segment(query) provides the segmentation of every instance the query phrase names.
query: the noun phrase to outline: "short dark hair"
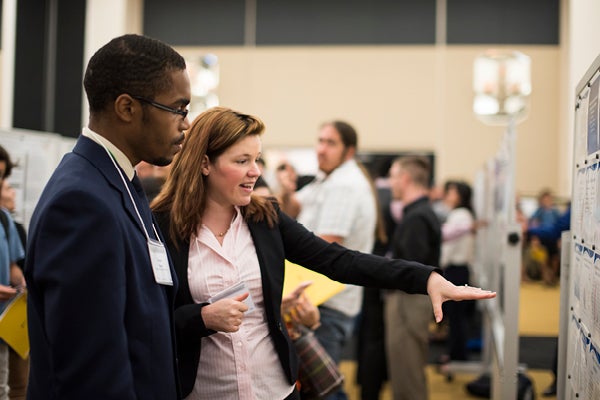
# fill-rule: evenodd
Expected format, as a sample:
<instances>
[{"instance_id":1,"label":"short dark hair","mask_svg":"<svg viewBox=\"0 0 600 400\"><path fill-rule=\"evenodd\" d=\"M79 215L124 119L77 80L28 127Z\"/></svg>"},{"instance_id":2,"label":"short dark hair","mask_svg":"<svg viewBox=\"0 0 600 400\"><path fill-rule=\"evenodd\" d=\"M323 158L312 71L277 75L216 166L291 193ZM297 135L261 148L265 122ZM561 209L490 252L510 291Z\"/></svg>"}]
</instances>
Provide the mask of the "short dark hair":
<instances>
[{"instance_id":1,"label":"short dark hair","mask_svg":"<svg viewBox=\"0 0 600 400\"><path fill-rule=\"evenodd\" d=\"M431 164L426 157L413 155L402 156L394 160L403 170L407 171L413 182L425 188L429 188L430 184Z\"/></svg>"},{"instance_id":2,"label":"short dark hair","mask_svg":"<svg viewBox=\"0 0 600 400\"><path fill-rule=\"evenodd\" d=\"M128 34L116 38L112 40L97 51L91 58L87 67L83 81L89 104L90 112L98 112L103 110L121 94L128 94L146 97L152 99L159 93L166 90L171 84L171 80L168 74L173 71L186 69L185 61L181 55L168 45L158 40L140 35Z\"/></svg>"},{"instance_id":3,"label":"short dark hair","mask_svg":"<svg viewBox=\"0 0 600 400\"><path fill-rule=\"evenodd\" d=\"M9 177L11 174L12 169L14 165L12 162L9 154L4 147L0 146L0 162L4 161L6 164L6 168L3 176L0 176L0 181L4 179Z\"/></svg>"}]
</instances>

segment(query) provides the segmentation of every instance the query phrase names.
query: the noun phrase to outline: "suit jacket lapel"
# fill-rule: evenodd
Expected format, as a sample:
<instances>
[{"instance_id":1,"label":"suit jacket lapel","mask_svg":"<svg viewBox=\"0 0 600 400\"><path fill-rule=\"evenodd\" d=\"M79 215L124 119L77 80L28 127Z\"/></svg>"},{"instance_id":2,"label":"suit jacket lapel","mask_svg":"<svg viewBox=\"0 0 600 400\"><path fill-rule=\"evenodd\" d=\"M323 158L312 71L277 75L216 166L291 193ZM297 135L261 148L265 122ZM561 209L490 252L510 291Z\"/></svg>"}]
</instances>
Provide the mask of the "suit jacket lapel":
<instances>
[{"instance_id":1,"label":"suit jacket lapel","mask_svg":"<svg viewBox=\"0 0 600 400\"><path fill-rule=\"evenodd\" d=\"M105 178L111 187L121 194L123 206L143 234L143 230L136 212L123 181L105 149L100 145L92 140L84 136L80 136L73 150L73 152L87 159L93 165L94 165ZM123 172L122 174L127 184L127 178ZM152 229L152 226L147 226L146 229ZM133 196L135 191L131 188Z\"/></svg>"},{"instance_id":2,"label":"suit jacket lapel","mask_svg":"<svg viewBox=\"0 0 600 400\"><path fill-rule=\"evenodd\" d=\"M256 252L261 272L261 277L263 294L266 313L271 317L271 320L277 320L276 310L279 310L279 303L280 299L276 299L274 294L281 290L283 286L283 273L280 269L280 265L277 263L278 259L273 259L270 246L276 245L276 238L274 237L276 230L269 229L265 221L259 223L248 221L248 227L255 245ZM270 305L276 305L276 307L268 306Z\"/></svg>"},{"instance_id":3,"label":"suit jacket lapel","mask_svg":"<svg viewBox=\"0 0 600 400\"><path fill-rule=\"evenodd\" d=\"M80 136L72 152L85 158L99 170L113 189L120 193L123 205L125 209L142 233L144 233L136 212L123 181L105 149L94 141L84 136ZM163 285L169 298L170 305L173 305L174 295L177 288L178 280L171 261L170 265L173 282L173 286ZM137 195L130 182L126 183L130 185L133 197ZM152 230L152 224L145 229ZM147 233L152 237L155 236L150 232ZM123 176L127 182L127 179L123 171ZM165 243L163 238L161 236L161 241ZM154 222L154 218L150 216L153 219L149 222Z\"/></svg>"}]
</instances>

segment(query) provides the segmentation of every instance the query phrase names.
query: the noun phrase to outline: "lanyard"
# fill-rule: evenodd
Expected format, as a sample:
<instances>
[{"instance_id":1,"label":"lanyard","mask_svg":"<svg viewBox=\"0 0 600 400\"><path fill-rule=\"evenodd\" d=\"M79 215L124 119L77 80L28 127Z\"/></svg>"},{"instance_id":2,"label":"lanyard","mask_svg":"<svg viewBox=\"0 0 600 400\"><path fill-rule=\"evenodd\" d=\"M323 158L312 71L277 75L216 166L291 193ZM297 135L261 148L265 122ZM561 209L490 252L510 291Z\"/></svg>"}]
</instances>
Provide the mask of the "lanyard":
<instances>
[{"instance_id":1,"label":"lanyard","mask_svg":"<svg viewBox=\"0 0 600 400\"><path fill-rule=\"evenodd\" d=\"M96 140L104 149L108 155L113 165L119 174L120 177L127 192L135 210L137 216L141 224L144 234L148 242L152 240L149 235L143 220L135 202L131 192L122 171L117 165L115 161L113 156L108 149L104 144L101 139L99 139L96 133L91 130L89 130ZM157 241L162 244L154 223L152 221L152 227L156 237Z\"/></svg>"}]
</instances>

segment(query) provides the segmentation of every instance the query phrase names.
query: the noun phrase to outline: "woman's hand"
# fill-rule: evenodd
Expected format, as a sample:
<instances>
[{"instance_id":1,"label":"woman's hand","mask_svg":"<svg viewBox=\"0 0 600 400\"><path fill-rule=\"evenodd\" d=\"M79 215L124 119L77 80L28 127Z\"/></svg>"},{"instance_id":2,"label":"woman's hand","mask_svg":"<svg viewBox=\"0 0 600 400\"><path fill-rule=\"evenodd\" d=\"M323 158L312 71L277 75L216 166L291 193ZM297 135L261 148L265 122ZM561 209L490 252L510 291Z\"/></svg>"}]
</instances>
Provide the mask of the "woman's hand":
<instances>
[{"instance_id":1,"label":"woman's hand","mask_svg":"<svg viewBox=\"0 0 600 400\"><path fill-rule=\"evenodd\" d=\"M443 302L450 300L459 301L463 300L484 299L488 299L496 297L496 293L491 291L465 285L466 286L456 286L444 278L443 276L436 272L432 272L429 277L427 283L427 291L432 303L436 322L440 322L443 317L442 306Z\"/></svg>"},{"instance_id":2,"label":"woman's hand","mask_svg":"<svg viewBox=\"0 0 600 400\"><path fill-rule=\"evenodd\" d=\"M249 292L237 297L218 300L214 303L202 307L202 318L206 327L206 328L221 332L237 332L243 321L244 313L248 310L248 306L243 301L249 296Z\"/></svg>"}]
</instances>

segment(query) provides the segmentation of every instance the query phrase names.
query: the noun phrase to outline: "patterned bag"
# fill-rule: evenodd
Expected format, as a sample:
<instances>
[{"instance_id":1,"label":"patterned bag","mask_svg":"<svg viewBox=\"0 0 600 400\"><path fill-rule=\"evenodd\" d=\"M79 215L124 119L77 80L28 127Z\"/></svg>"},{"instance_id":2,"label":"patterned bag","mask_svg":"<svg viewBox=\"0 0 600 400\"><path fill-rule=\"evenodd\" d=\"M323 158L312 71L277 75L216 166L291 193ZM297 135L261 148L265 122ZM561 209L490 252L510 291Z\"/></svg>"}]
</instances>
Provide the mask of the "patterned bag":
<instances>
[{"instance_id":1,"label":"patterned bag","mask_svg":"<svg viewBox=\"0 0 600 400\"><path fill-rule=\"evenodd\" d=\"M325 397L340 387L343 383L344 377L340 372L336 364L317 339L312 331L304 327L299 328L300 336L293 341L299 358L299 374L300 390L303 399L320 399Z\"/></svg>"}]
</instances>

